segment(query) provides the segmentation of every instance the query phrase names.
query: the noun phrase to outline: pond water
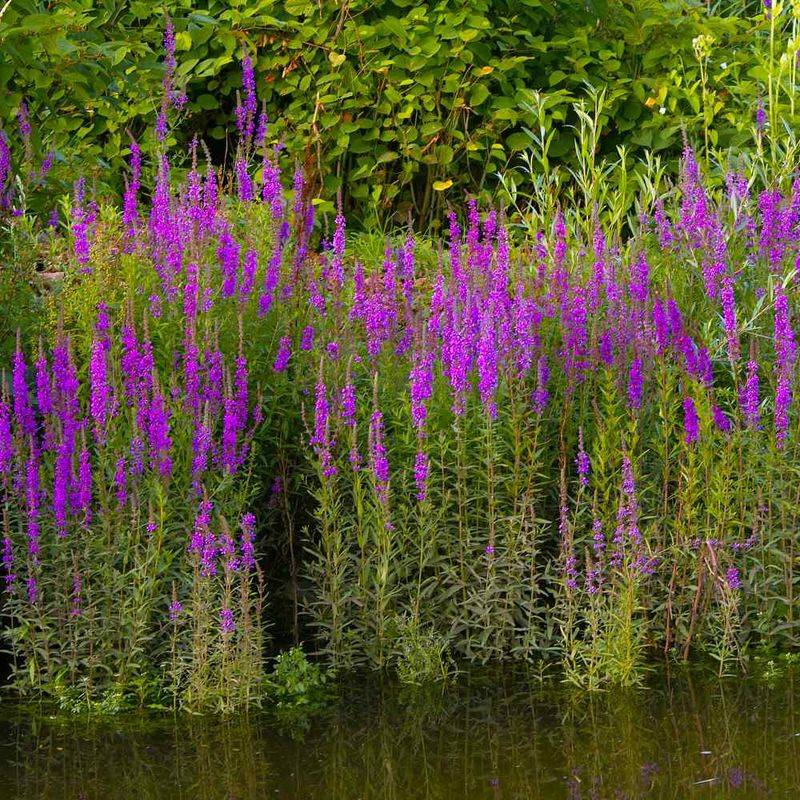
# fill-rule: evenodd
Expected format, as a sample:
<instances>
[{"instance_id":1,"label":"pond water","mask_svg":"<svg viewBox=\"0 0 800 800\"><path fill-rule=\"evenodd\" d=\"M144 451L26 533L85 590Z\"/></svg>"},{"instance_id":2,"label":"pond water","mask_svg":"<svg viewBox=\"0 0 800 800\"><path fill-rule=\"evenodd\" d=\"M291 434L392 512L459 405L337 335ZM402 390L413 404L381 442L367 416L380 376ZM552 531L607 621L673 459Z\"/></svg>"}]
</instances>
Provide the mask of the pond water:
<instances>
[{"instance_id":1,"label":"pond water","mask_svg":"<svg viewBox=\"0 0 800 800\"><path fill-rule=\"evenodd\" d=\"M591 696L506 673L467 674L444 692L421 693L365 682L345 688L337 704L310 720L280 720L253 715L246 719L158 718L129 715L102 721L34 715L6 702L0 709L0 798L71 800L244 800L268 798L363 800L538 798L627 798L800 798L800 686L791 675L772 685L751 681L713 681L660 675L642 689Z\"/></svg>"}]
</instances>

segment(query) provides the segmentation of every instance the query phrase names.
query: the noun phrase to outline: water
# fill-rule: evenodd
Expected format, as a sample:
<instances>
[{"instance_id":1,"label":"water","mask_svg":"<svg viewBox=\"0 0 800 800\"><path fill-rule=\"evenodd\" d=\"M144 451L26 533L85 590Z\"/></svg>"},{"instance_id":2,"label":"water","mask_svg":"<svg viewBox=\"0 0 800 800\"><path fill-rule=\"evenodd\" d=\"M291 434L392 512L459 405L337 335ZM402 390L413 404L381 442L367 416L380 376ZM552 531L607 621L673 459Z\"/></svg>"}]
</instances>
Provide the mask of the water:
<instances>
[{"instance_id":1,"label":"water","mask_svg":"<svg viewBox=\"0 0 800 800\"><path fill-rule=\"evenodd\" d=\"M790 676L771 686L752 681L714 681L660 676L642 690L587 697L553 683L542 685L516 674L470 674L444 693L416 693L370 683L354 684L329 711L310 720L280 721L262 716L226 721L203 718L160 718L132 715L102 721L34 716L7 703L0 708L0 799L95 800L244 800L268 798L359 800L449 800L510 798L609 798L800 798L800 715L797 706L799 684Z\"/></svg>"}]
</instances>

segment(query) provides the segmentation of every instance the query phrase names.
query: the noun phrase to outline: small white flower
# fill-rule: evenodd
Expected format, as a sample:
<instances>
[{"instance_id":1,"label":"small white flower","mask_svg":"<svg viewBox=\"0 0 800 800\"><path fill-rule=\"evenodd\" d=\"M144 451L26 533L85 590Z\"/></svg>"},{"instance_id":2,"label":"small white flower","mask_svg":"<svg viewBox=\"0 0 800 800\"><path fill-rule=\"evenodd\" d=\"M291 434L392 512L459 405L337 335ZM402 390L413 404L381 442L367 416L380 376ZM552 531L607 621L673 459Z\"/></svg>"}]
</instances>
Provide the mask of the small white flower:
<instances>
[{"instance_id":1,"label":"small white flower","mask_svg":"<svg viewBox=\"0 0 800 800\"><path fill-rule=\"evenodd\" d=\"M659 114L664 115L666 112L666 108L663 106L662 105L659 109Z\"/></svg>"},{"instance_id":2,"label":"small white flower","mask_svg":"<svg viewBox=\"0 0 800 800\"><path fill-rule=\"evenodd\" d=\"M727 62L721 62L720 66L722 70L726 69L728 65L727 66Z\"/></svg>"}]
</instances>

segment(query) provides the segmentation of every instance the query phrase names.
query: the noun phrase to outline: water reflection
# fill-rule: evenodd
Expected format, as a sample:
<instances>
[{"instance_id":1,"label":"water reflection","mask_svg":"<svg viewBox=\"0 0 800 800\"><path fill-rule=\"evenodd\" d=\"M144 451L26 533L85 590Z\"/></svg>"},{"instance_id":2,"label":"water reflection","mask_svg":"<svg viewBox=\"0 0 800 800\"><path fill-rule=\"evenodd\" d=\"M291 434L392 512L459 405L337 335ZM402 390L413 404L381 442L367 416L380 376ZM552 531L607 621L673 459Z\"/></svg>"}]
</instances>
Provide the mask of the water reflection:
<instances>
[{"instance_id":1,"label":"water reflection","mask_svg":"<svg viewBox=\"0 0 800 800\"><path fill-rule=\"evenodd\" d=\"M800 797L800 721L795 710L796 686L792 677L773 688L753 683L659 679L649 689L597 697L578 696L558 685L541 686L518 675L482 673L465 676L456 690L419 695L376 685L357 684L321 719L277 722L260 716L228 721L184 718L154 721L137 716L98 722L33 717L7 705L0 721L0 798L48 800L244 800L266 798L358 800L461 800L465 798L568 798L572 800L703 797L714 798Z\"/></svg>"}]
</instances>

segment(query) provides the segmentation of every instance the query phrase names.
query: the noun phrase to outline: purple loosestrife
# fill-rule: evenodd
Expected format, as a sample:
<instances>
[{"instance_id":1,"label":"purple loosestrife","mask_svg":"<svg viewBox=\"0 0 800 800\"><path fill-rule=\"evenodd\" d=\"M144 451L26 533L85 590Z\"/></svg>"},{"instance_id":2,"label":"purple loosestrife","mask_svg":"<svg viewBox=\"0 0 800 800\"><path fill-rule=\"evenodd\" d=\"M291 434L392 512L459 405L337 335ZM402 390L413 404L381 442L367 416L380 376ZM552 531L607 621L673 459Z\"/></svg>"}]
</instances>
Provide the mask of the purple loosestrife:
<instances>
[{"instance_id":1,"label":"purple loosestrife","mask_svg":"<svg viewBox=\"0 0 800 800\"><path fill-rule=\"evenodd\" d=\"M57 536L61 539L67 535L69 503L69 493L72 482L72 454L67 442L62 442L57 449L54 465L53 493L52 504Z\"/></svg>"},{"instance_id":2,"label":"purple loosestrife","mask_svg":"<svg viewBox=\"0 0 800 800\"><path fill-rule=\"evenodd\" d=\"M233 611L227 608L222 608L220 611L220 628L223 635L228 636L234 633L236 628Z\"/></svg>"},{"instance_id":3,"label":"purple loosestrife","mask_svg":"<svg viewBox=\"0 0 800 800\"><path fill-rule=\"evenodd\" d=\"M278 241L268 263L263 286L258 302L258 313L261 318L268 314L274 300L276 291L280 281L280 277L283 254L283 241L281 236Z\"/></svg>"},{"instance_id":4,"label":"purple loosestrife","mask_svg":"<svg viewBox=\"0 0 800 800\"><path fill-rule=\"evenodd\" d=\"M656 344L656 353L661 356L669 345L670 337L669 323L665 303L660 299L655 299L653 306L653 313L652 315L654 336Z\"/></svg>"},{"instance_id":5,"label":"purple loosestrife","mask_svg":"<svg viewBox=\"0 0 800 800\"><path fill-rule=\"evenodd\" d=\"M255 569L256 564L254 547L256 519L254 515L248 512L244 514L241 520L241 541L240 545L241 553L241 564L244 571L249 572Z\"/></svg>"},{"instance_id":6,"label":"purple loosestrife","mask_svg":"<svg viewBox=\"0 0 800 800\"><path fill-rule=\"evenodd\" d=\"M345 233L346 221L341 209L341 196L338 203L338 211L335 220L335 226L332 244L332 257L330 265L330 276L335 286L340 289L344 286L344 273L343 264L346 242L346 235Z\"/></svg>"},{"instance_id":7,"label":"purple loosestrife","mask_svg":"<svg viewBox=\"0 0 800 800\"><path fill-rule=\"evenodd\" d=\"M111 330L111 320L109 314L109 308L105 303L101 302L97 304L97 316L95 324L95 331L100 339L107 353L110 349L110 343L109 334Z\"/></svg>"},{"instance_id":8,"label":"purple loosestrife","mask_svg":"<svg viewBox=\"0 0 800 800\"><path fill-rule=\"evenodd\" d=\"M224 384L224 356L219 350L210 350L205 352L205 378L202 391L203 400L208 404L210 414L214 416L222 406L223 398L222 388Z\"/></svg>"},{"instance_id":9,"label":"purple loosestrife","mask_svg":"<svg viewBox=\"0 0 800 800\"><path fill-rule=\"evenodd\" d=\"M782 207L782 197L780 192L766 190L759 195L758 202L762 224L759 242L759 248L762 256L768 263L771 271L775 273L780 272L780 267L785 251L788 236L790 236L788 215Z\"/></svg>"},{"instance_id":10,"label":"purple loosestrife","mask_svg":"<svg viewBox=\"0 0 800 800\"><path fill-rule=\"evenodd\" d=\"M203 543L206 530L210 524L213 507L213 502L204 499L199 504L197 514L196 514L188 547L189 551L194 554L199 556L202 551Z\"/></svg>"},{"instance_id":11,"label":"purple loosestrife","mask_svg":"<svg viewBox=\"0 0 800 800\"><path fill-rule=\"evenodd\" d=\"M756 129L759 133L764 130L766 123L766 113L763 98L759 98L757 103L755 121L756 125ZM765 0L764 4L768 14L771 4L771 0Z\"/></svg>"},{"instance_id":12,"label":"purple loosestrife","mask_svg":"<svg viewBox=\"0 0 800 800\"><path fill-rule=\"evenodd\" d=\"M236 419L237 433L243 433L247 427L249 398L248 393L248 364L245 355L239 355L236 360L236 367L234 375L234 394Z\"/></svg>"},{"instance_id":13,"label":"purple loosestrife","mask_svg":"<svg viewBox=\"0 0 800 800\"><path fill-rule=\"evenodd\" d=\"M418 435L423 435L427 413L427 404L432 394L434 374L434 353L417 352L414 356L412 369L409 377L410 381L411 409L412 423Z\"/></svg>"},{"instance_id":14,"label":"purple loosestrife","mask_svg":"<svg viewBox=\"0 0 800 800\"><path fill-rule=\"evenodd\" d=\"M31 575L27 579L26 583L27 595L30 605L36 605L39 598L39 589L37 580L35 576Z\"/></svg>"},{"instance_id":15,"label":"purple loosestrife","mask_svg":"<svg viewBox=\"0 0 800 800\"><path fill-rule=\"evenodd\" d=\"M55 161L56 154L54 150L50 150L45 156L42 161L38 173L34 176L39 185L44 185L44 184L49 173L52 168Z\"/></svg>"},{"instance_id":16,"label":"purple loosestrife","mask_svg":"<svg viewBox=\"0 0 800 800\"><path fill-rule=\"evenodd\" d=\"M613 538L614 548L610 560L610 565L618 570L623 564L628 543L633 551L634 565L639 563L641 556L641 535L638 525L638 507L632 461L629 456L625 454L622 461L622 472L621 495L617 516L617 524Z\"/></svg>"},{"instance_id":17,"label":"purple loosestrife","mask_svg":"<svg viewBox=\"0 0 800 800\"><path fill-rule=\"evenodd\" d=\"M310 441L320 459L323 476L327 478L336 475L337 471L332 459L331 451L332 443L329 438L330 410L327 394L327 389L324 382L321 378L316 384L315 395L314 431Z\"/></svg>"},{"instance_id":18,"label":"purple loosestrife","mask_svg":"<svg viewBox=\"0 0 800 800\"><path fill-rule=\"evenodd\" d=\"M222 457L222 466L228 474L234 474L238 466L238 436L239 430L235 396L231 394L225 397L223 403Z\"/></svg>"},{"instance_id":19,"label":"purple loosestrife","mask_svg":"<svg viewBox=\"0 0 800 800\"><path fill-rule=\"evenodd\" d=\"M206 523L202 533L202 542L200 550L200 572L202 577L207 578L217 574L217 562L218 548L217 539Z\"/></svg>"},{"instance_id":20,"label":"purple loosestrife","mask_svg":"<svg viewBox=\"0 0 800 800\"><path fill-rule=\"evenodd\" d=\"M46 355L41 351L35 365L36 383L36 396L39 413L44 416L51 414L53 411L52 390L49 367Z\"/></svg>"},{"instance_id":21,"label":"purple loosestrife","mask_svg":"<svg viewBox=\"0 0 800 800\"><path fill-rule=\"evenodd\" d=\"M80 452L78 462L78 472L72 487L72 502L74 513L83 515L83 522L87 527L91 524L92 514L93 481L90 454L88 449L84 446Z\"/></svg>"},{"instance_id":22,"label":"purple loosestrife","mask_svg":"<svg viewBox=\"0 0 800 800\"><path fill-rule=\"evenodd\" d=\"M636 357L631 363L628 379L628 389L627 393L628 399L628 405L631 410L639 410L641 406L643 387L642 362L640 358Z\"/></svg>"},{"instance_id":23,"label":"purple loosestrife","mask_svg":"<svg viewBox=\"0 0 800 800\"><path fill-rule=\"evenodd\" d=\"M85 183L82 177L74 183L73 200L71 211L72 217L71 228L73 239L73 247L76 258L81 265L88 265L90 258L90 248L88 236L88 224L87 213L84 207L84 191Z\"/></svg>"},{"instance_id":24,"label":"purple loosestrife","mask_svg":"<svg viewBox=\"0 0 800 800\"><path fill-rule=\"evenodd\" d=\"M590 282L589 307L592 314L596 314L600 307L601 297L606 281L606 265L605 261L606 245L605 235L601 226L598 222L595 226L593 238L593 249L594 259Z\"/></svg>"},{"instance_id":25,"label":"purple loosestrife","mask_svg":"<svg viewBox=\"0 0 800 800\"><path fill-rule=\"evenodd\" d=\"M198 558L201 576L206 578L216 574L217 568L216 562L217 550L216 538L210 528L211 516L213 509L213 503L204 499L199 505L198 512L195 519L188 549Z\"/></svg>"},{"instance_id":26,"label":"purple loosestrife","mask_svg":"<svg viewBox=\"0 0 800 800\"><path fill-rule=\"evenodd\" d=\"M370 420L369 437L370 461L375 482L375 488L376 494L381 504L386 505L388 501L389 465L384 442L384 432L383 415L376 406Z\"/></svg>"},{"instance_id":27,"label":"purple loosestrife","mask_svg":"<svg viewBox=\"0 0 800 800\"><path fill-rule=\"evenodd\" d=\"M219 238L219 246L217 250L217 255L223 275L223 280L221 292L223 298L230 298L236 294L239 268L240 247L231 234L226 225Z\"/></svg>"},{"instance_id":28,"label":"purple loosestrife","mask_svg":"<svg viewBox=\"0 0 800 800\"><path fill-rule=\"evenodd\" d=\"M461 316L455 305L455 299L448 295L446 307L446 318L442 339L442 356L443 370L449 381L453 398L452 409L455 416L462 416L466 409L466 396L470 389L470 375L474 359L474 344L473 337L465 320Z\"/></svg>"},{"instance_id":29,"label":"purple loosestrife","mask_svg":"<svg viewBox=\"0 0 800 800\"><path fill-rule=\"evenodd\" d=\"M776 438L778 446L782 447L787 437L789 429L789 410L791 405L792 399L791 376L782 370L778 375L775 402L775 421Z\"/></svg>"},{"instance_id":30,"label":"purple loosestrife","mask_svg":"<svg viewBox=\"0 0 800 800\"><path fill-rule=\"evenodd\" d=\"M242 157L236 160L235 168L237 180L238 199L244 202L252 202L255 198L255 189L253 181L249 173L247 163Z\"/></svg>"},{"instance_id":31,"label":"purple loosestrife","mask_svg":"<svg viewBox=\"0 0 800 800\"><path fill-rule=\"evenodd\" d=\"M147 431L150 450L151 468L157 469L160 475L166 477L172 474L172 459L170 454L172 446L172 441L170 437L170 421L171 415L167 407L164 395L159 388L155 386L147 413Z\"/></svg>"},{"instance_id":32,"label":"purple loosestrife","mask_svg":"<svg viewBox=\"0 0 800 800\"><path fill-rule=\"evenodd\" d=\"M14 553L12 541L8 536L3 537L2 557L2 561L4 572L5 592L11 592L16 582L16 575L14 571Z\"/></svg>"},{"instance_id":33,"label":"purple loosestrife","mask_svg":"<svg viewBox=\"0 0 800 800\"><path fill-rule=\"evenodd\" d=\"M266 147L266 142L268 133L269 121L267 114L262 105L262 110L259 115L255 141L257 145L261 147L262 149Z\"/></svg>"},{"instance_id":34,"label":"purple loosestrife","mask_svg":"<svg viewBox=\"0 0 800 800\"><path fill-rule=\"evenodd\" d=\"M130 474L133 476L141 476L144 472L144 461L145 445L141 438L137 436L131 440L129 448L130 456Z\"/></svg>"},{"instance_id":35,"label":"purple loosestrife","mask_svg":"<svg viewBox=\"0 0 800 800\"><path fill-rule=\"evenodd\" d=\"M498 383L497 349L496 332L493 310L489 308L484 311L482 316L480 334L477 353L478 385L480 398L488 417L493 420L497 417L497 409L495 399Z\"/></svg>"},{"instance_id":36,"label":"purple loosestrife","mask_svg":"<svg viewBox=\"0 0 800 800\"><path fill-rule=\"evenodd\" d=\"M356 391L355 386L349 382L341 390L340 406L341 408L341 418L344 425L351 428L356 426Z\"/></svg>"},{"instance_id":37,"label":"purple loosestrife","mask_svg":"<svg viewBox=\"0 0 800 800\"><path fill-rule=\"evenodd\" d=\"M732 203L744 201L749 197L749 188L747 176L734 172L730 172L726 174L726 185L729 199Z\"/></svg>"},{"instance_id":38,"label":"purple loosestrife","mask_svg":"<svg viewBox=\"0 0 800 800\"><path fill-rule=\"evenodd\" d=\"M684 439L687 446L693 445L699 439L699 419L694 401L690 396L686 396L683 401L684 419L684 428L685 434Z\"/></svg>"},{"instance_id":39,"label":"purple loosestrife","mask_svg":"<svg viewBox=\"0 0 800 800\"><path fill-rule=\"evenodd\" d=\"M241 283L239 287L239 295L241 303L246 303L249 299L252 293L258 268L258 254L256 250L252 249L248 249L245 254L244 258Z\"/></svg>"},{"instance_id":40,"label":"purple loosestrife","mask_svg":"<svg viewBox=\"0 0 800 800\"><path fill-rule=\"evenodd\" d=\"M227 531L227 526L225 530L218 540L218 553L223 562L223 567L226 573L238 572L240 565L240 560L237 555L236 545L233 539Z\"/></svg>"},{"instance_id":41,"label":"purple loosestrife","mask_svg":"<svg viewBox=\"0 0 800 800\"><path fill-rule=\"evenodd\" d=\"M777 374L777 387L775 401L775 427L778 446L782 447L788 434L789 428L789 411L792 400L792 387L795 365L797 358L797 349L795 337L789 318L789 308L788 299L783 290L779 288L775 301L774 330L775 367Z\"/></svg>"},{"instance_id":42,"label":"purple loosestrife","mask_svg":"<svg viewBox=\"0 0 800 800\"><path fill-rule=\"evenodd\" d=\"M555 238L555 242L553 250L553 260L557 268L561 267L565 260L568 248L567 241L567 229L564 217L560 209L556 216L553 230Z\"/></svg>"},{"instance_id":43,"label":"purple loosestrife","mask_svg":"<svg viewBox=\"0 0 800 800\"><path fill-rule=\"evenodd\" d=\"M791 371L795 365L797 353L797 347L794 332L790 323L788 298L781 289L777 294L774 305L774 342L776 366L778 371Z\"/></svg>"},{"instance_id":44,"label":"purple loosestrife","mask_svg":"<svg viewBox=\"0 0 800 800\"><path fill-rule=\"evenodd\" d=\"M199 415L201 403L201 392L200 353L195 341L193 331L187 326L185 333L184 349L182 358L183 366L185 402L187 408L192 411L195 418Z\"/></svg>"},{"instance_id":45,"label":"purple loosestrife","mask_svg":"<svg viewBox=\"0 0 800 800\"><path fill-rule=\"evenodd\" d=\"M10 472L14 457L14 448L10 410L5 400L0 396L0 483L4 481Z\"/></svg>"},{"instance_id":46,"label":"purple loosestrife","mask_svg":"<svg viewBox=\"0 0 800 800\"><path fill-rule=\"evenodd\" d=\"M215 169L209 166L203 186L202 197L202 212L200 222L200 226L202 230L209 234L214 230L217 224L219 207L219 193L217 181L217 177Z\"/></svg>"},{"instance_id":47,"label":"purple loosestrife","mask_svg":"<svg viewBox=\"0 0 800 800\"><path fill-rule=\"evenodd\" d=\"M269 205L273 221L278 222L283 219L285 202L283 188L281 182L281 171L277 161L278 157L277 149L273 154L273 159L269 159L265 154L262 169L263 176L262 197L262 202Z\"/></svg>"},{"instance_id":48,"label":"purple loosestrife","mask_svg":"<svg viewBox=\"0 0 800 800\"><path fill-rule=\"evenodd\" d=\"M697 367L696 376L709 390L713 385L713 366L709 351L706 347L700 347L697 352Z\"/></svg>"},{"instance_id":49,"label":"purple loosestrife","mask_svg":"<svg viewBox=\"0 0 800 800\"><path fill-rule=\"evenodd\" d=\"M213 442L211 432L203 422L197 422L192 441L192 462L191 471L193 482L193 487L198 494L202 494L202 487L200 478L208 467L209 457L211 453Z\"/></svg>"},{"instance_id":50,"label":"purple loosestrife","mask_svg":"<svg viewBox=\"0 0 800 800\"><path fill-rule=\"evenodd\" d=\"M606 329L599 334L598 339L598 356L603 363L608 366L613 366L615 362L614 349L614 339L611 329Z\"/></svg>"},{"instance_id":51,"label":"purple loosestrife","mask_svg":"<svg viewBox=\"0 0 800 800\"><path fill-rule=\"evenodd\" d=\"M118 458L115 467L114 482L116 489L116 497L118 505L122 508L127 502L127 465L125 456Z\"/></svg>"},{"instance_id":52,"label":"purple loosestrife","mask_svg":"<svg viewBox=\"0 0 800 800\"><path fill-rule=\"evenodd\" d=\"M755 360L750 360L747 365L747 376L745 384L741 391L740 398L740 404L745 423L748 428L756 429L760 428L759 394L759 387L758 364Z\"/></svg>"},{"instance_id":53,"label":"purple loosestrife","mask_svg":"<svg viewBox=\"0 0 800 800\"><path fill-rule=\"evenodd\" d=\"M14 414L21 433L25 436L35 436L37 429L34 411L30 403L29 392L27 380L27 367L23 353L18 342L13 361L12 380Z\"/></svg>"},{"instance_id":54,"label":"purple loosestrife","mask_svg":"<svg viewBox=\"0 0 800 800\"><path fill-rule=\"evenodd\" d=\"M575 285L569 288L564 287L563 295L566 299L562 303L562 320L564 327L564 367L567 377L567 390L570 394L582 379L584 371L588 365L588 318L587 295L586 290L581 285Z\"/></svg>"},{"instance_id":55,"label":"purple loosestrife","mask_svg":"<svg viewBox=\"0 0 800 800\"><path fill-rule=\"evenodd\" d=\"M120 359L124 393L127 405L132 406L141 400L140 391L140 371L141 365L138 339L132 325L124 324L121 330L120 336L122 348L122 353Z\"/></svg>"},{"instance_id":56,"label":"purple loosestrife","mask_svg":"<svg viewBox=\"0 0 800 800\"><path fill-rule=\"evenodd\" d=\"M735 567L731 567L727 569L726 576L726 584L731 591L737 591L741 589L741 582L739 569Z\"/></svg>"},{"instance_id":57,"label":"purple loosestrife","mask_svg":"<svg viewBox=\"0 0 800 800\"><path fill-rule=\"evenodd\" d=\"M0 128L0 209L8 209L11 203L10 192L6 193L6 185L11 174L11 153L7 137L4 131Z\"/></svg>"},{"instance_id":58,"label":"purple loosestrife","mask_svg":"<svg viewBox=\"0 0 800 800\"><path fill-rule=\"evenodd\" d=\"M142 165L140 148L135 140L131 140L130 149L130 161L131 175L126 185L123 202L122 222L126 229L126 251L133 250L133 242L136 236L139 219L138 206L138 195L141 183L141 169Z\"/></svg>"},{"instance_id":59,"label":"purple loosestrife","mask_svg":"<svg viewBox=\"0 0 800 800\"><path fill-rule=\"evenodd\" d=\"M541 416L545 409L549 400L549 393L547 388L549 380L549 368L546 354L539 357L537 364L537 384L532 394L531 400L533 409L537 416Z\"/></svg>"},{"instance_id":60,"label":"purple loosestrife","mask_svg":"<svg viewBox=\"0 0 800 800\"><path fill-rule=\"evenodd\" d=\"M313 350L315 337L315 330L312 324L304 327L301 333L301 338L300 347L301 351L308 352Z\"/></svg>"},{"instance_id":61,"label":"purple loosestrife","mask_svg":"<svg viewBox=\"0 0 800 800\"><path fill-rule=\"evenodd\" d=\"M149 300L149 307L150 313L153 319L160 319L163 313L162 297L159 294L155 293L150 295Z\"/></svg>"},{"instance_id":62,"label":"purple loosestrife","mask_svg":"<svg viewBox=\"0 0 800 800\"><path fill-rule=\"evenodd\" d=\"M106 430L113 411L113 400L111 387L108 381L106 351L102 340L95 338L92 345L89 369L90 375L90 413L95 425L95 431L99 443L105 443Z\"/></svg>"},{"instance_id":63,"label":"purple loosestrife","mask_svg":"<svg viewBox=\"0 0 800 800\"><path fill-rule=\"evenodd\" d=\"M273 366L273 370L278 373L284 372L287 369L291 355L291 338L287 336L280 338L277 354Z\"/></svg>"},{"instance_id":64,"label":"purple loosestrife","mask_svg":"<svg viewBox=\"0 0 800 800\"><path fill-rule=\"evenodd\" d=\"M169 610L169 621L173 623L177 622L180 616L183 611L183 607L181 603L176 598L170 603Z\"/></svg>"},{"instance_id":65,"label":"purple loosestrife","mask_svg":"<svg viewBox=\"0 0 800 800\"><path fill-rule=\"evenodd\" d=\"M715 404L712 407L712 415L714 423L718 430L723 433L729 433L732 428L732 424L729 418L725 414L721 408Z\"/></svg>"},{"instance_id":66,"label":"purple loosestrife","mask_svg":"<svg viewBox=\"0 0 800 800\"><path fill-rule=\"evenodd\" d=\"M28 553L34 565L38 566L40 549L40 506L41 500L40 475L40 466L38 456L32 447L27 462L25 488L27 511L27 531Z\"/></svg>"},{"instance_id":67,"label":"purple loosestrife","mask_svg":"<svg viewBox=\"0 0 800 800\"><path fill-rule=\"evenodd\" d=\"M577 579L578 575L577 568L577 560L574 554L573 542L569 522L569 512L566 503L562 502L559 509L559 531L561 542L562 557L564 561L564 578L566 587L570 592L575 591L578 587Z\"/></svg>"},{"instance_id":68,"label":"purple loosestrife","mask_svg":"<svg viewBox=\"0 0 800 800\"><path fill-rule=\"evenodd\" d=\"M186 282L184 286L183 297L183 311L188 323L193 323L197 317L198 307L199 286L198 281L198 265L194 262L189 262L186 266Z\"/></svg>"},{"instance_id":69,"label":"purple loosestrife","mask_svg":"<svg viewBox=\"0 0 800 800\"><path fill-rule=\"evenodd\" d=\"M414 477L417 490L416 498L420 502L424 502L427 496L427 486L429 467L428 457L424 451L420 450L416 455L414 467Z\"/></svg>"},{"instance_id":70,"label":"purple loosestrife","mask_svg":"<svg viewBox=\"0 0 800 800\"><path fill-rule=\"evenodd\" d=\"M525 297L525 286L521 280L517 286L511 308L513 346L514 352L514 359L517 375L520 379L524 378L530 371L535 353L540 349L541 341L539 330L542 320L542 312L534 298Z\"/></svg>"},{"instance_id":71,"label":"purple loosestrife","mask_svg":"<svg viewBox=\"0 0 800 800\"><path fill-rule=\"evenodd\" d=\"M167 112L170 107L181 108L187 101L186 95L174 89L174 76L177 64L175 56L175 33L173 24L171 19L167 18L163 40L164 58L165 71L162 81L163 94L161 106L156 120L156 136L159 142L165 142L168 131Z\"/></svg>"},{"instance_id":72,"label":"purple loosestrife","mask_svg":"<svg viewBox=\"0 0 800 800\"><path fill-rule=\"evenodd\" d=\"M596 559L599 561L605 553L606 542L601 519L596 517L593 521L592 528L592 546Z\"/></svg>"},{"instance_id":73,"label":"purple loosestrife","mask_svg":"<svg viewBox=\"0 0 800 800\"><path fill-rule=\"evenodd\" d=\"M248 142L253 139L258 103L256 91L256 86L253 63L249 56L245 56L242 61L242 87L244 95L244 100L243 105L245 113L244 125L240 132Z\"/></svg>"},{"instance_id":74,"label":"purple loosestrife","mask_svg":"<svg viewBox=\"0 0 800 800\"><path fill-rule=\"evenodd\" d=\"M629 290L632 298L635 302L645 306L649 298L650 288L650 270L645 252L641 251L633 263L631 270Z\"/></svg>"},{"instance_id":75,"label":"purple loosestrife","mask_svg":"<svg viewBox=\"0 0 800 800\"><path fill-rule=\"evenodd\" d=\"M578 452L575 461L577 469L580 487L587 488L589 485L590 461L589 457L584 448L583 428L579 427Z\"/></svg>"},{"instance_id":76,"label":"purple loosestrife","mask_svg":"<svg viewBox=\"0 0 800 800\"><path fill-rule=\"evenodd\" d=\"M635 504L636 489L632 463L630 457L626 455L622 461L622 491L629 502Z\"/></svg>"},{"instance_id":77,"label":"purple loosestrife","mask_svg":"<svg viewBox=\"0 0 800 800\"><path fill-rule=\"evenodd\" d=\"M727 275L723 278L721 292L721 300L723 311L723 318L727 341L727 349L729 360L734 364L739 361L740 351L740 347L737 318L732 277Z\"/></svg>"}]
</instances>

